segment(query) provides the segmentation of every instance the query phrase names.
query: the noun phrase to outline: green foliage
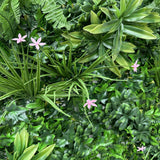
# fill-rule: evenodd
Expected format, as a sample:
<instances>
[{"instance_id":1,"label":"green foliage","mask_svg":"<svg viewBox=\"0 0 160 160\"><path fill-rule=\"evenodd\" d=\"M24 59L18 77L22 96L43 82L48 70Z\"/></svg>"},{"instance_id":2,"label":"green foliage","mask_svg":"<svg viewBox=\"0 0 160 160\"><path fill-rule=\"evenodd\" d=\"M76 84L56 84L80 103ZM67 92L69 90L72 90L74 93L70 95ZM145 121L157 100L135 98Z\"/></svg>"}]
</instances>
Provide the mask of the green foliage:
<instances>
[{"instance_id":1,"label":"green foliage","mask_svg":"<svg viewBox=\"0 0 160 160\"><path fill-rule=\"evenodd\" d=\"M1 39L3 36L5 40L11 39L13 37L15 30L17 26L20 22L20 17L21 15L19 3L19 0L3 0L3 2L0 7L0 35ZM16 20L16 24L15 22Z\"/></svg>"},{"instance_id":2,"label":"green foliage","mask_svg":"<svg viewBox=\"0 0 160 160\"><path fill-rule=\"evenodd\" d=\"M68 0L46 0L42 1L28 0L4 0L0 2L1 13L5 15L0 23L1 36L0 49L1 47L0 66L0 104L1 108L0 113L0 159L19 159L76 160L89 160L93 159L98 160L116 160L120 159L125 160L149 160L160 159L160 137L159 120L160 116L159 63L159 22L159 15L155 12L159 12L159 2L155 0L152 3L151 0L129 0L78 0L74 1ZM10 42L14 35L15 38L19 32L30 37L42 38L46 45L37 52L28 48L29 38L20 46ZM96 99L97 107L83 108L86 99ZM136 73L131 66L137 59L139 66ZM137 147L141 147L146 146L144 151L137 151ZM157 40L141 39L142 38L154 38L156 36ZM11 24L13 32L11 35L11 28L9 24ZM98 34L90 33L94 30ZM117 80L116 76L123 77Z\"/></svg>"},{"instance_id":3,"label":"green foliage","mask_svg":"<svg viewBox=\"0 0 160 160\"><path fill-rule=\"evenodd\" d=\"M61 1L56 1L48 0L50 1L46 0L42 1L41 0L37 1L32 0L33 2L34 3L40 5L42 7L42 11L44 15L45 13L45 18L48 22L53 24L53 28L57 28L60 29L65 27L65 28L69 30L71 26L70 25L68 21L67 23L67 16L66 18L63 12L64 9L62 8L65 8L65 3ZM59 3L61 4L58 4Z\"/></svg>"},{"instance_id":4,"label":"green foliage","mask_svg":"<svg viewBox=\"0 0 160 160\"><path fill-rule=\"evenodd\" d=\"M35 145L28 146L29 135L27 131L24 128L20 133L18 132L15 137L14 144L14 151L13 155L11 154L6 150L7 156L9 160L27 160L25 159L32 160L30 159L34 160L38 160L43 159L45 160L51 153L55 146L55 144L49 146L40 151L39 153L35 155L35 154L38 149L38 145L39 144Z\"/></svg>"},{"instance_id":5,"label":"green foliage","mask_svg":"<svg viewBox=\"0 0 160 160\"><path fill-rule=\"evenodd\" d=\"M113 39L114 37L112 52L112 56L113 62L117 58L121 48L122 44L123 35L129 35L145 39L154 39L157 37L152 34L153 32L147 25L147 23L155 23L160 22L158 13L153 12L152 13L150 8L145 7L138 9L138 8L142 3L143 0L131 0L127 1L125 0L121 0L120 3L120 8L119 8L115 5L113 5L113 8L108 7L106 8L102 7L101 10L106 16L108 21L101 24L92 24L84 27L83 29L88 32L93 34L112 33ZM91 14L91 16L96 16L92 14Z\"/></svg>"}]
</instances>

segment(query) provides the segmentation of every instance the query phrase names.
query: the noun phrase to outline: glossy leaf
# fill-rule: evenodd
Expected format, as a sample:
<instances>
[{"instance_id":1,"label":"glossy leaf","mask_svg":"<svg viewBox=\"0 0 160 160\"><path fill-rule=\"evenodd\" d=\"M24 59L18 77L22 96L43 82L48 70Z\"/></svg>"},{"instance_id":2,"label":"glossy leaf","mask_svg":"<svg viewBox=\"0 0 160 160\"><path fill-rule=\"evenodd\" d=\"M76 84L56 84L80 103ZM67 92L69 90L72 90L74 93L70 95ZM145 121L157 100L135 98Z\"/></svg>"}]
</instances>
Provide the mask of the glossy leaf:
<instances>
[{"instance_id":1,"label":"glossy leaf","mask_svg":"<svg viewBox=\"0 0 160 160\"><path fill-rule=\"evenodd\" d=\"M111 30L113 32L117 30L120 24L120 21L115 20L111 20L111 21L101 24L96 25L98 24L92 24L87 26L83 28L84 30L90 32L88 33L96 34L105 33L110 31L111 34Z\"/></svg>"},{"instance_id":2,"label":"glossy leaf","mask_svg":"<svg viewBox=\"0 0 160 160\"><path fill-rule=\"evenodd\" d=\"M117 59L116 57L116 62L122 66L123 67L129 70L130 69L130 65L129 64L121 54L118 54Z\"/></svg>"},{"instance_id":3,"label":"glossy leaf","mask_svg":"<svg viewBox=\"0 0 160 160\"><path fill-rule=\"evenodd\" d=\"M124 13L124 17L131 15L138 7L142 4L143 0L129 0L127 5L126 10Z\"/></svg>"},{"instance_id":4,"label":"glossy leaf","mask_svg":"<svg viewBox=\"0 0 160 160\"><path fill-rule=\"evenodd\" d=\"M96 12L91 11L90 15L91 14L90 18L91 16L90 20L91 18L91 24L99 24L100 22L99 18L98 17L95 13Z\"/></svg>"},{"instance_id":5,"label":"glossy leaf","mask_svg":"<svg viewBox=\"0 0 160 160\"><path fill-rule=\"evenodd\" d=\"M160 17L158 13L152 12L151 14L142 19L138 20L138 22L145 23L155 23L160 22Z\"/></svg>"},{"instance_id":6,"label":"glossy leaf","mask_svg":"<svg viewBox=\"0 0 160 160\"><path fill-rule=\"evenodd\" d=\"M32 160L44 160L50 155L53 150L55 146L55 144L51 145L45 148L32 158Z\"/></svg>"},{"instance_id":7,"label":"glossy leaf","mask_svg":"<svg viewBox=\"0 0 160 160\"><path fill-rule=\"evenodd\" d=\"M135 51L133 50L137 47L133 44L128 42L122 42L121 51L127 53L134 53Z\"/></svg>"},{"instance_id":8,"label":"glossy leaf","mask_svg":"<svg viewBox=\"0 0 160 160\"><path fill-rule=\"evenodd\" d=\"M36 152L38 148L38 145L33 145L25 149L23 153L18 159L19 160L31 160L34 155Z\"/></svg>"},{"instance_id":9,"label":"glossy leaf","mask_svg":"<svg viewBox=\"0 0 160 160\"><path fill-rule=\"evenodd\" d=\"M125 25L124 28L124 33L128 34L129 35L135 36L139 38L146 39L156 39L156 35L155 37L150 31L142 29L142 27L138 26Z\"/></svg>"},{"instance_id":10,"label":"glossy leaf","mask_svg":"<svg viewBox=\"0 0 160 160\"><path fill-rule=\"evenodd\" d=\"M103 13L110 19L111 19L111 15L108 9L104 7L102 7L100 8Z\"/></svg>"}]
</instances>

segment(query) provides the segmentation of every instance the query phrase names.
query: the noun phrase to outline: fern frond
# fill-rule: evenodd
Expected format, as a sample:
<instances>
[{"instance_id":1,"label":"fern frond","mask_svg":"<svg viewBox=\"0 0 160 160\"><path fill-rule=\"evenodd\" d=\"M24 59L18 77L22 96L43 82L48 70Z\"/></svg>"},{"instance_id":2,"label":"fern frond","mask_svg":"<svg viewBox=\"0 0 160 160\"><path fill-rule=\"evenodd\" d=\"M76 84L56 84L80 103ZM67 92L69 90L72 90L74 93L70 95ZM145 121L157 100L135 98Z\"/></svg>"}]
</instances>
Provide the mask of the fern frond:
<instances>
[{"instance_id":1,"label":"fern frond","mask_svg":"<svg viewBox=\"0 0 160 160\"><path fill-rule=\"evenodd\" d=\"M20 11L19 0L11 0L11 8L12 10L17 23L18 25L20 22L20 18L21 14Z\"/></svg>"},{"instance_id":2,"label":"fern frond","mask_svg":"<svg viewBox=\"0 0 160 160\"><path fill-rule=\"evenodd\" d=\"M4 39L8 39L12 38L14 33L14 29L16 25L15 24L14 19L12 15L6 11L1 11L0 9L0 20L1 28L0 26L1 32L1 37L2 35Z\"/></svg>"},{"instance_id":3,"label":"fern frond","mask_svg":"<svg viewBox=\"0 0 160 160\"><path fill-rule=\"evenodd\" d=\"M53 28L57 28L60 29L64 27L69 30L70 28L69 22L67 22L67 19L63 13L62 3L64 6L65 2L61 0L60 1L56 0L33 0L34 5L35 4L39 4L42 8L42 11L45 15L46 13L45 17L48 22L53 24Z\"/></svg>"}]
</instances>

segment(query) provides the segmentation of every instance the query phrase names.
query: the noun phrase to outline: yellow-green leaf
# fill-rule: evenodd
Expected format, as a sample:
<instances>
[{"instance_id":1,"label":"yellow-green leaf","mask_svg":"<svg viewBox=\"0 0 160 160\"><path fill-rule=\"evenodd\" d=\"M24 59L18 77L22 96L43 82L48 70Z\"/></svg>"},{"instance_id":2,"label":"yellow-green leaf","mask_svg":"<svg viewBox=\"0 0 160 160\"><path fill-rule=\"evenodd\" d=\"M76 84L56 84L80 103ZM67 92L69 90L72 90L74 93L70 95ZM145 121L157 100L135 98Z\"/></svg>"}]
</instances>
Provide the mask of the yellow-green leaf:
<instances>
[{"instance_id":1,"label":"yellow-green leaf","mask_svg":"<svg viewBox=\"0 0 160 160\"><path fill-rule=\"evenodd\" d=\"M156 39L156 36L153 35L152 32L148 31L148 28L147 30L143 29L141 28L143 27L138 26L124 25L124 33L126 33L126 34L134 36L139 38L146 39Z\"/></svg>"},{"instance_id":2,"label":"yellow-green leaf","mask_svg":"<svg viewBox=\"0 0 160 160\"><path fill-rule=\"evenodd\" d=\"M53 107L60 112L69 117L71 116L69 115L64 112L58 107L57 106L52 100L45 95L38 95L38 97L39 97L47 102Z\"/></svg>"},{"instance_id":3,"label":"yellow-green leaf","mask_svg":"<svg viewBox=\"0 0 160 160\"><path fill-rule=\"evenodd\" d=\"M19 160L31 160L34 155L36 152L38 148L38 143L37 145L33 145L25 149L23 153L18 159Z\"/></svg>"},{"instance_id":4,"label":"yellow-green leaf","mask_svg":"<svg viewBox=\"0 0 160 160\"><path fill-rule=\"evenodd\" d=\"M134 49L135 48L137 47L131 43L127 42L122 42L121 51L127 53L134 53L135 52Z\"/></svg>"},{"instance_id":5,"label":"yellow-green leaf","mask_svg":"<svg viewBox=\"0 0 160 160\"><path fill-rule=\"evenodd\" d=\"M29 136L28 132L24 129L20 132L21 141L21 145L22 153L28 146L28 142Z\"/></svg>"},{"instance_id":6,"label":"yellow-green leaf","mask_svg":"<svg viewBox=\"0 0 160 160\"><path fill-rule=\"evenodd\" d=\"M21 138L19 133L18 131L15 137L14 144L14 152L17 153L17 157L20 155L22 150L21 145Z\"/></svg>"},{"instance_id":7,"label":"yellow-green leaf","mask_svg":"<svg viewBox=\"0 0 160 160\"><path fill-rule=\"evenodd\" d=\"M129 70L130 68L130 67L129 63L125 60L123 56L119 54L116 59L116 62L123 67Z\"/></svg>"},{"instance_id":8,"label":"yellow-green leaf","mask_svg":"<svg viewBox=\"0 0 160 160\"><path fill-rule=\"evenodd\" d=\"M131 14L142 4L143 0L129 0L128 4L127 5L125 13L124 11L124 16L129 16Z\"/></svg>"},{"instance_id":9,"label":"yellow-green leaf","mask_svg":"<svg viewBox=\"0 0 160 160\"><path fill-rule=\"evenodd\" d=\"M92 10L90 14L91 14L90 20L91 18L91 24L100 24L100 20L96 14L96 12L95 14Z\"/></svg>"},{"instance_id":10,"label":"yellow-green leaf","mask_svg":"<svg viewBox=\"0 0 160 160\"><path fill-rule=\"evenodd\" d=\"M55 146L55 144L51 145L45 148L32 158L32 160L44 160L50 155L53 150Z\"/></svg>"},{"instance_id":11,"label":"yellow-green leaf","mask_svg":"<svg viewBox=\"0 0 160 160\"><path fill-rule=\"evenodd\" d=\"M95 24L89 25L83 28L84 30L89 32L93 34L98 34L105 33L110 31L111 32L112 31L113 32L117 30L120 24L120 21L116 20L111 20L111 21L101 24Z\"/></svg>"},{"instance_id":12,"label":"yellow-green leaf","mask_svg":"<svg viewBox=\"0 0 160 160\"><path fill-rule=\"evenodd\" d=\"M103 7L100 8L103 13L110 19L111 19L111 14L110 14L108 9Z\"/></svg>"},{"instance_id":13,"label":"yellow-green leaf","mask_svg":"<svg viewBox=\"0 0 160 160\"><path fill-rule=\"evenodd\" d=\"M126 9L126 0L120 0L120 15L122 15Z\"/></svg>"},{"instance_id":14,"label":"yellow-green leaf","mask_svg":"<svg viewBox=\"0 0 160 160\"><path fill-rule=\"evenodd\" d=\"M160 17L158 13L154 12L153 12L148 16L147 16L144 18L140 20L138 20L138 22L145 23L155 23L160 22Z\"/></svg>"}]
</instances>

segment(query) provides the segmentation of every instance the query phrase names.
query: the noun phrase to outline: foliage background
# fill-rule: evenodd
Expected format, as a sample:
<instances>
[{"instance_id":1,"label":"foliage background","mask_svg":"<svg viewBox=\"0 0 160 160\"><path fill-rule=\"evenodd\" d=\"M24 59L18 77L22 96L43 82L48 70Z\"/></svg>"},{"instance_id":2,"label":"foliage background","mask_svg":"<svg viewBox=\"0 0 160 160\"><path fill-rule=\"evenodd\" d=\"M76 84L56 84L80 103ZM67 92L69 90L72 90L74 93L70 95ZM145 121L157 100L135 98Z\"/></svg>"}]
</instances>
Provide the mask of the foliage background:
<instances>
[{"instance_id":1,"label":"foliage background","mask_svg":"<svg viewBox=\"0 0 160 160\"><path fill-rule=\"evenodd\" d=\"M54 1L50 0L46 1L22 0L4 0L0 2L0 44L1 54L7 54L9 62L16 62L12 67L19 73L20 71L16 69L17 63L14 54L22 53L21 46L14 43L11 39L20 33L23 35L27 34L28 38L26 43L23 43L25 54L28 49L29 39L32 37L37 38L41 37L48 44L39 52L40 58L41 74L50 74L50 77L41 77L41 82L38 94L44 94L46 87L52 84L52 89L48 94L53 94L58 81L63 85L59 87L60 93L67 96L56 98L55 102L56 106L72 117L68 117L56 110L47 102L35 96L23 97L19 99L14 95L0 101L1 106L0 117L0 159L7 159L5 148L11 153L14 147L13 143L16 133L24 128L26 128L30 135L30 144L35 143L39 143L39 151L49 145L56 144L52 153L47 159L63 160L68 159L74 160L109 159L113 160L120 159L140 160L143 159L160 159L160 135L160 124L159 120L160 116L160 62L159 29L160 23L151 23L149 26L157 37L155 40L144 40L131 36L127 37L126 40L135 45L134 49L135 53L123 53L123 56L129 60L129 67L137 58L140 65L137 73L133 72L131 68L128 69L115 62L114 67L117 67L116 71L107 66L111 66L111 61L97 60L99 53L104 53L103 47L96 48L92 48L96 43L100 43L102 37L97 37L88 33L82 34L84 26L90 25L90 16L91 10L98 15L101 20L105 19L104 14L100 11L100 7L112 6L115 4L119 4L119 0L109 0L105 1L101 0L76 0ZM90 99L97 99L97 107L86 111L93 126L88 121L83 106L87 97L87 90ZM36 58L38 53L31 48L28 53L30 57L28 65L29 74L31 70L31 64L35 63L33 78L35 76L37 63ZM148 5L156 12L160 13L160 3L156 0L143 0L142 7ZM10 72L5 63L1 55L1 65ZM137 147L143 146L147 148L142 152L137 152ZM77 74L82 80L82 84L78 81L74 75L79 72L84 74ZM112 53L111 49L105 49L108 56ZM71 79L72 80L65 89L65 82ZM54 63L51 63L48 54L54 59ZM21 62L24 63L23 56L19 54ZM80 32L80 34L70 35L74 32ZM59 69L50 65L59 65ZM71 89L73 81L76 85ZM92 72L95 76L88 75ZM71 92L70 96L68 96L70 88ZM80 96L74 95L78 92ZM72 59L68 60L71 54ZM3 96L3 91L0 95ZM85 89L84 84L88 90Z\"/></svg>"}]
</instances>

